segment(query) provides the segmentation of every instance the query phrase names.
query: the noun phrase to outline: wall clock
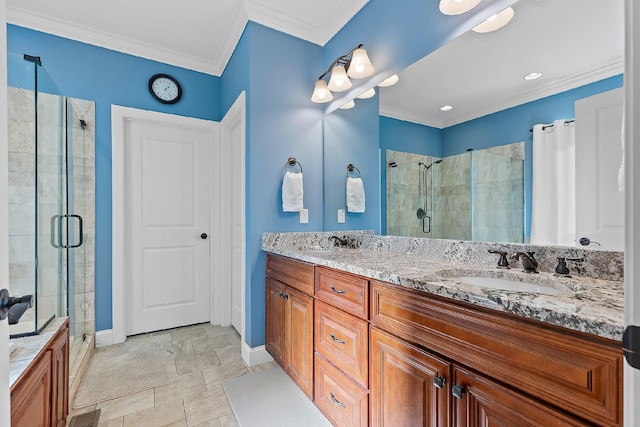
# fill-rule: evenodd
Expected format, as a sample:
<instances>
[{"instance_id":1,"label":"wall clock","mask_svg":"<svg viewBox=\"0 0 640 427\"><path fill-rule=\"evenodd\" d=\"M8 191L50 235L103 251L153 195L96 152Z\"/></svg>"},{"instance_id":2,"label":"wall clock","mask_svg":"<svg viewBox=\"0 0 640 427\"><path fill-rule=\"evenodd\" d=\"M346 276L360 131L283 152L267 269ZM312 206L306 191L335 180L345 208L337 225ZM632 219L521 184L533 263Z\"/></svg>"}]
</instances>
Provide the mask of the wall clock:
<instances>
[{"instance_id":1,"label":"wall clock","mask_svg":"<svg viewBox=\"0 0 640 427\"><path fill-rule=\"evenodd\" d=\"M181 99L182 93L182 89L180 83L173 77L167 74L161 73L153 75L149 80L148 87L153 97L158 101L165 104L172 104L176 103Z\"/></svg>"}]
</instances>

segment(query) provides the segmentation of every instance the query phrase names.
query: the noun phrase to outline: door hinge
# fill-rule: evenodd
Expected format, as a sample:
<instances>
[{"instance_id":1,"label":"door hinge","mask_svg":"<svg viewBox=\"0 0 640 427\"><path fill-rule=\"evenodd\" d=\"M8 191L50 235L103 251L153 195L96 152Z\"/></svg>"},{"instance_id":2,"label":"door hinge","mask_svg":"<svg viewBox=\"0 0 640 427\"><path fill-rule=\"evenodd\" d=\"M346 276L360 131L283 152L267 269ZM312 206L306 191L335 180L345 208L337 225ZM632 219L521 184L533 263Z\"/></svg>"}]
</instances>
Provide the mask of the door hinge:
<instances>
[{"instance_id":1,"label":"door hinge","mask_svg":"<svg viewBox=\"0 0 640 427\"><path fill-rule=\"evenodd\" d=\"M640 369L640 326L630 325L625 329L622 340L622 347L625 358L628 364L636 369Z\"/></svg>"}]
</instances>

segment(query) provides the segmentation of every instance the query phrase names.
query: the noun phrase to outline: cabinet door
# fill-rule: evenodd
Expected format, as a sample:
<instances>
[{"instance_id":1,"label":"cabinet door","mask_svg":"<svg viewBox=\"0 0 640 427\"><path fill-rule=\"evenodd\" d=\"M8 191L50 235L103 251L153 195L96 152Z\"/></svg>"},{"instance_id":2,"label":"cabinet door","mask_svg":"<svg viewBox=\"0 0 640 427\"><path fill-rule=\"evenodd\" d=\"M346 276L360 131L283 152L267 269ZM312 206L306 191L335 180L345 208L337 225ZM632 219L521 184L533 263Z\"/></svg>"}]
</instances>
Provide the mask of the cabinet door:
<instances>
[{"instance_id":1,"label":"cabinet door","mask_svg":"<svg viewBox=\"0 0 640 427\"><path fill-rule=\"evenodd\" d=\"M286 300L284 299L285 291L285 286L281 283L268 277L266 280L266 329L265 333L266 349L274 358L276 362L285 368L285 339L286 335L285 324L285 316Z\"/></svg>"},{"instance_id":2,"label":"cabinet door","mask_svg":"<svg viewBox=\"0 0 640 427\"><path fill-rule=\"evenodd\" d=\"M370 334L371 357L370 372L371 426L398 427L421 426L449 426L450 378L450 364L372 326Z\"/></svg>"},{"instance_id":3,"label":"cabinet door","mask_svg":"<svg viewBox=\"0 0 640 427\"><path fill-rule=\"evenodd\" d=\"M63 328L60 334L51 347L52 359L52 420L51 427L65 427L68 413L69 361L69 345L68 328Z\"/></svg>"},{"instance_id":4,"label":"cabinet door","mask_svg":"<svg viewBox=\"0 0 640 427\"><path fill-rule=\"evenodd\" d=\"M11 395L11 423L12 427L49 427L51 423L51 352L46 350L32 368L13 391Z\"/></svg>"},{"instance_id":5,"label":"cabinet door","mask_svg":"<svg viewBox=\"0 0 640 427\"><path fill-rule=\"evenodd\" d=\"M286 364L285 370L312 401L313 398L313 298L291 288L287 287L285 293L285 298L287 302L285 326L288 336L285 342L285 350L286 354L285 358Z\"/></svg>"},{"instance_id":6,"label":"cabinet door","mask_svg":"<svg viewBox=\"0 0 640 427\"><path fill-rule=\"evenodd\" d=\"M525 427L536 426L585 426L590 424L578 421L558 411L518 393L503 387L479 375L458 367L454 367L452 391L453 397L453 425L458 427L467 426L480 426L484 427L495 426Z\"/></svg>"}]
</instances>

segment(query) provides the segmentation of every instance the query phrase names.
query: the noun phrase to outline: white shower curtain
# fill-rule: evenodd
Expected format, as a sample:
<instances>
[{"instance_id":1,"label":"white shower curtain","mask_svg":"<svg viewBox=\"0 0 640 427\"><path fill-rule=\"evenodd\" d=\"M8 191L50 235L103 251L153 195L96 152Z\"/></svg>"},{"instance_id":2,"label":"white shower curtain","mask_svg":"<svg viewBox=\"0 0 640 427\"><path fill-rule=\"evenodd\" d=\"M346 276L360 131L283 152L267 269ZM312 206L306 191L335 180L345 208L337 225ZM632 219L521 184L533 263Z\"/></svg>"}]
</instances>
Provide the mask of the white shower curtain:
<instances>
[{"instance_id":1,"label":"white shower curtain","mask_svg":"<svg viewBox=\"0 0 640 427\"><path fill-rule=\"evenodd\" d=\"M575 206L575 123L569 123L565 120L556 120L552 126L539 124L533 127L532 214L530 238L530 244L565 246L575 246L576 231Z\"/></svg>"}]
</instances>

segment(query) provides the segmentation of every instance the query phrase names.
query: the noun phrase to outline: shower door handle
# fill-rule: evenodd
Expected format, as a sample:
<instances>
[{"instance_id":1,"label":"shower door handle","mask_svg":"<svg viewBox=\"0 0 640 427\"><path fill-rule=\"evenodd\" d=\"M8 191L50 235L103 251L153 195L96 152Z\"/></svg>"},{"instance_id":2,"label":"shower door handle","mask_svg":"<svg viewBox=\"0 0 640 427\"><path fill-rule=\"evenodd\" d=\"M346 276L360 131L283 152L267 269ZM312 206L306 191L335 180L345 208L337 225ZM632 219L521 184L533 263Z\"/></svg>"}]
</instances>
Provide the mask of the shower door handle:
<instances>
[{"instance_id":1,"label":"shower door handle","mask_svg":"<svg viewBox=\"0 0 640 427\"><path fill-rule=\"evenodd\" d=\"M68 245L65 247L70 248L75 248L80 247L83 243L83 220L81 216L76 214L68 214L70 215L65 215L66 217L71 218L77 218L79 221L79 240L77 244L73 245Z\"/></svg>"},{"instance_id":2,"label":"shower door handle","mask_svg":"<svg viewBox=\"0 0 640 427\"><path fill-rule=\"evenodd\" d=\"M54 215L52 218L52 237L51 242L53 247L67 249L80 247L83 243L83 220L80 215L72 214L64 214L60 215ZM80 234L78 243L74 245L68 245L69 227L67 222L67 236L66 240L67 244L63 243L62 232L62 220L66 218L77 218L79 221L79 234ZM56 233L57 235L57 243L56 240Z\"/></svg>"},{"instance_id":3,"label":"shower door handle","mask_svg":"<svg viewBox=\"0 0 640 427\"><path fill-rule=\"evenodd\" d=\"M431 217L427 215L428 216L426 216L422 218L422 229L423 233L430 233L431 231ZM428 226L427 230L425 230L425 219L428 219Z\"/></svg>"}]
</instances>

